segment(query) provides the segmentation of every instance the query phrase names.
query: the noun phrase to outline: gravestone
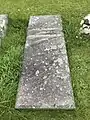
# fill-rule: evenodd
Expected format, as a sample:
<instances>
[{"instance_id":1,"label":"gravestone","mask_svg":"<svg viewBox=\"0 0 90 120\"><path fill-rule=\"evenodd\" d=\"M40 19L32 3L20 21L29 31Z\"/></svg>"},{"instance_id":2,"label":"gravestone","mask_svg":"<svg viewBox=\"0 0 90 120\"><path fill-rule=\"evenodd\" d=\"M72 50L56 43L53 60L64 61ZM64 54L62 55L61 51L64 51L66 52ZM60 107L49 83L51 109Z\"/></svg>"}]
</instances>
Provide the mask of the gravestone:
<instances>
[{"instance_id":1,"label":"gravestone","mask_svg":"<svg viewBox=\"0 0 90 120\"><path fill-rule=\"evenodd\" d=\"M1 15L0 16L0 46L1 44L1 39L4 38L4 37L6 33L7 26L8 22L8 15L3 14Z\"/></svg>"},{"instance_id":2,"label":"gravestone","mask_svg":"<svg viewBox=\"0 0 90 120\"><path fill-rule=\"evenodd\" d=\"M73 92L71 84L70 72L69 67L68 60L65 43L63 31L62 33L62 21L60 16L56 16L52 15L48 16L49 15L45 16L32 16L29 21L27 32L27 36L26 40L24 56L22 71L18 89L18 91L15 108L19 109L28 108L49 108L53 109L57 108L64 109L74 109L75 107Z\"/></svg>"}]
</instances>

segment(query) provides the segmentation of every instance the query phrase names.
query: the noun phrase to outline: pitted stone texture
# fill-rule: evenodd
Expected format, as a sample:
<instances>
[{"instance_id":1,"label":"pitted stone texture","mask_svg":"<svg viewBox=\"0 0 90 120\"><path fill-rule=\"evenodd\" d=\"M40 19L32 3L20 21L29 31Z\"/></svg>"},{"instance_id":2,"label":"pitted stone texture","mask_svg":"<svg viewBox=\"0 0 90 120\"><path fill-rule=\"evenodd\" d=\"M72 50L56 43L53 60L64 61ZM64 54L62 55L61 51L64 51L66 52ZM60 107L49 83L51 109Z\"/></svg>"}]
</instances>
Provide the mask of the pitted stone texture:
<instances>
[{"instance_id":1,"label":"pitted stone texture","mask_svg":"<svg viewBox=\"0 0 90 120\"><path fill-rule=\"evenodd\" d=\"M0 46L1 44L1 39L5 36L7 27L8 21L8 15L0 15Z\"/></svg>"},{"instance_id":2,"label":"pitted stone texture","mask_svg":"<svg viewBox=\"0 0 90 120\"><path fill-rule=\"evenodd\" d=\"M53 16L47 15L45 16L32 16L30 19L28 28L32 30L35 29L43 29L47 28L47 30L51 28L51 29L55 28L53 29L58 28L61 30L62 30L62 26L60 25L61 19L60 20L58 16L51 15Z\"/></svg>"},{"instance_id":3,"label":"pitted stone texture","mask_svg":"<svg viewBox=\"0 0 90 120\"><path fill-rule=\"evenodd\" d=\"M61 19L59 16L40 16L34 17L36 16L30 18L27 37L25 48L24 59L23 64L23 68L19 85L18 91L16 104L15 108L49 108L54 109L52 108L70 109L74 109L75 107L73 92L71 85L70 73L68 61L65 44L64 35L61 28L62 28L62 24ZM53 34L49 32L53 30Z\"/></svg>"}]
</instances>

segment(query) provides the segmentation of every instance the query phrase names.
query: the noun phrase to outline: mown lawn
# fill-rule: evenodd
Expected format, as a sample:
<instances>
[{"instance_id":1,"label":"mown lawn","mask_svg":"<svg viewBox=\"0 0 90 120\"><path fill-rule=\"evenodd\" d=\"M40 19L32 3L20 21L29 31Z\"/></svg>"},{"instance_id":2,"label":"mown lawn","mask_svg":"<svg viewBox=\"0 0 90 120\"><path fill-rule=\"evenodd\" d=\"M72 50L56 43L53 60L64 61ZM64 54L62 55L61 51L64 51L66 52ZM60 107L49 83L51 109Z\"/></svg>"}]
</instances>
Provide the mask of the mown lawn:
<instances>
[{"instance_id":1,"label":"mown lawn","mask_svg":"<svg viewBox=\"0 0 90 120\"><path fill-rule=\"evenodd\" d=\"M9 23L7 35L3 41L0 50L0 120L90 120L90 38L88 37L86 38L79 35L79 24L81 19L90 12L90 0L0 0L0 14L4 13L9 15ZM75 100L76 106L76 110L68 110L70 111L62 110L15 110L15 102L17 90L19 79L21 69L24 46L25 44L26 30L28 22L29 16L34 15L46 15L49 14L60 14L62 15L64 31L65 33L65 37L67 48L69 58L71 73L72 82L74 91Z\"/></svg>"}]
</instances>

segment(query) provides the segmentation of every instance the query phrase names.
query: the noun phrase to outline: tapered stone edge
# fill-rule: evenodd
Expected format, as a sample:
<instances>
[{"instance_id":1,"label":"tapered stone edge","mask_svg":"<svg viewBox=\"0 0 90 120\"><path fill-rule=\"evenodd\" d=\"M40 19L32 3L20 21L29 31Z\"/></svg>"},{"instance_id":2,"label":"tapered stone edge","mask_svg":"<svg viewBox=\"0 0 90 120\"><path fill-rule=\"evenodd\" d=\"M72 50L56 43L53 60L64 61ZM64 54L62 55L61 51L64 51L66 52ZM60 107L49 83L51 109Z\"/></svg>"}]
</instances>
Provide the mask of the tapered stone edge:
<instances>
[{"instance_id":1,"label":"tapered stone edge","mask_svg":"<svg viewBox=\"0 0 90 120\"><path fill-rule=\"evenodd\" d=\"M74 100L74 97L72 97L72 101L70 106L59 106L56 108L54 107L50 108L52 107L48 108L50 107L46 108L34 107L36 108L29 106L19 106L16 101L15 108L16 109L63 109L67 110L71 109L69 110L74 109L76 108ZM59 17L61 17L60 15ZM73 94L73 90L72 93ZM74 95L72 95L72 96L73 96Z\"/></svg>"}]
</instances>

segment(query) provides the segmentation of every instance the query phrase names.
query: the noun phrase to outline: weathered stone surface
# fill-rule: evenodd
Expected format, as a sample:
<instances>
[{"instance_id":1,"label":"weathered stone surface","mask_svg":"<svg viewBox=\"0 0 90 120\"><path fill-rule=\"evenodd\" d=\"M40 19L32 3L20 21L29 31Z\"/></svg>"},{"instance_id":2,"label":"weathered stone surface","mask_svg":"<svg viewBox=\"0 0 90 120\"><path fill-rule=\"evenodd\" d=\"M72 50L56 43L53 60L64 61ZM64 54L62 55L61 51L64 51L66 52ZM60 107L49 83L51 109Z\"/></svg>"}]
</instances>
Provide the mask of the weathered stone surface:
<instances>
[{"instance_id":1,"label":"weathered stone surface","mask_svg":"<svg viewBox=\"0 0 90 120\"><path fill-rule=\"evenodd\" d=\"M1 44L1 39L5 36L7 27L8 21L8 15L2 14L4 15L0 15L0 46Z\"/></svg>"},{"instance_id":2,"label":"weathered stone surface","mask_svg":"<svg viewBox=\"0 0 90 120\"><path fill-rule=\"evenodd\" d=\"M62 30L62 26L60 24L61 20L56 16L52 16L52 17L48 15L49 16L34 16L30 18L32 19L30 19L28 28L32 29L30 30L35 29L43 29L47 28L47 30L51 28L51 29L55 28L53 29L58 28Z\"/></svg>"},{"instance_id":3,"label":"weathered stone surface","mask_svg":"<svg viewBox=\"0 0 90 120\"><path fill-rule=\"evenodd\" d=\"M17 95L16 108L56 108L67 109L71 109L75 108L74 98L73 95L73 91L71 85L70 73L68 61L65 44L64 35L62 31L62 25L61 18L58 16L36 16L32 17L31 17L27 31L27 37L24 56L23 67Z\"/></svg>"}]
</instances>

